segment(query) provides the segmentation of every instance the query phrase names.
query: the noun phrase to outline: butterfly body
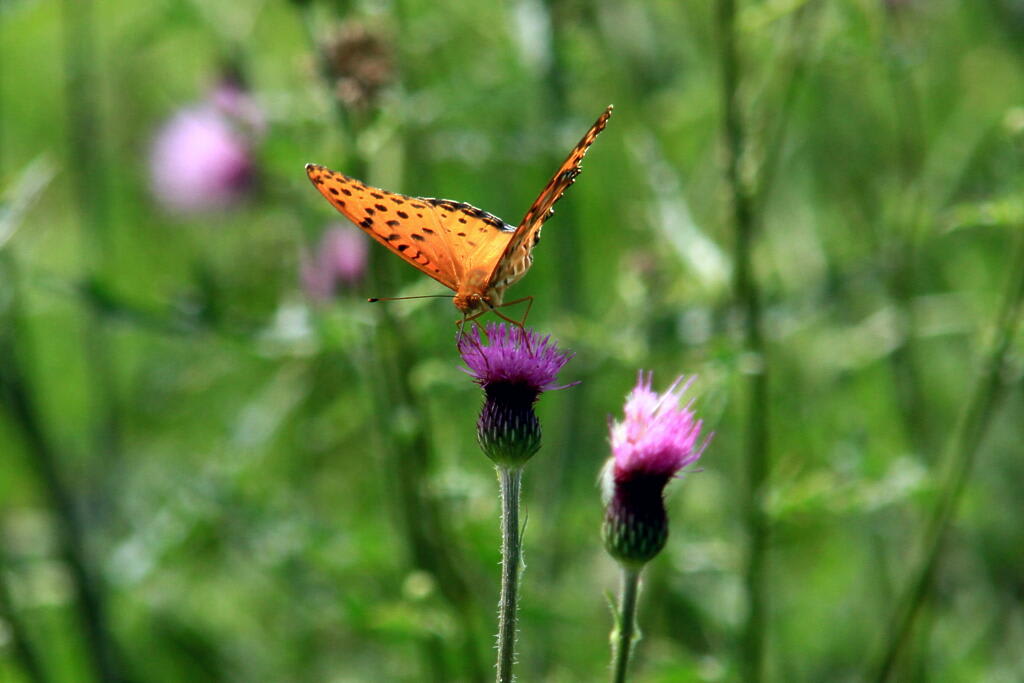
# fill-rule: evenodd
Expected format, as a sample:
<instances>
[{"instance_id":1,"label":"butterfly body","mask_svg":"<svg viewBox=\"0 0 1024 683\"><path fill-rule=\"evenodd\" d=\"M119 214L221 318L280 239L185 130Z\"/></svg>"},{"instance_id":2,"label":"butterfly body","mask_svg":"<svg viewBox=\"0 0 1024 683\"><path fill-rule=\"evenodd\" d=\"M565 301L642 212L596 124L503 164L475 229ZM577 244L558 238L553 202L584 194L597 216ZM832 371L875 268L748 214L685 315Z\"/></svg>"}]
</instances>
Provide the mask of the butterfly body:
<instances>
[{"instance_id":1,"label":"butterfly body","mask_svg":"<svg viewBox=\"0 0 1024 683\"><path fill-rule=\"evenodd\" d=\"M314 185L332 205L377 241L407 262L455 292L453 303L467 318L502 306L506 289L523 277L533 263L533 247L539 242L542 225L553 212L553 206L579 173L582 158L611 115L612 108L608 107L574 149L535 201L518 227L472 205L451 200L408 196L385 191L319 165L306 164L307 174Z\"/></svg>"}]
</instances>

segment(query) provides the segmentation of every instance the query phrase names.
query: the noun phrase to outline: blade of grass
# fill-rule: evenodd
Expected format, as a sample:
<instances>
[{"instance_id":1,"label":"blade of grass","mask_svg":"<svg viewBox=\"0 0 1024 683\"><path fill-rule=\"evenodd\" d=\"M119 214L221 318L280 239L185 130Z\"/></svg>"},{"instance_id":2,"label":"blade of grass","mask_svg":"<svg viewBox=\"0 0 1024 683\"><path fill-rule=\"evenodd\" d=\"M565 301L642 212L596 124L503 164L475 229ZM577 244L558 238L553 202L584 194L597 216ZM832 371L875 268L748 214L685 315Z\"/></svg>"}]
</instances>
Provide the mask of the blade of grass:
<instances>
[{"instance_id":1,"label":"blade of grass","mask_svg":"<svg viewBox=\"0 0 1024 683\"><path fill-rule=\"evenodd\" d=\"M0 618L8 627L14 656L21 666L27 679L33 683L48 683L49 679L38 651L33 644L26 627L15 605L6 574L8 563L6 554L0 547Z\"/></svg>"},{"instance_id":2,"label":"blade of grass","mask_svg":"<svg viewBox=\"0 0 1024 683\"><path fill-rule=\"evenodd\" d=\"M929 517L918 561L905 590L899 599L890 620L885 640L869 671L869 680L882 682L890 678L897 663L907 647L917 618L931 591L950 525L967 482L970 477L985 432L1004 396L1006 387L1002 377L1006 356L1015 335L1024 307L1024 237L1019 236L1013 265L1002 304L995 322L993 340L982 362L979 375L950 440L945 458L945 473L936 504Z\"/></svg>"},{"instance_id":3,"label":"blade of grass","mask_svg":"<svg viewBox=\"0 0 1024 683\"><path fill-rule=\"evenodd\" d=\"M67 566L75 595L78 621L87 645L87 654L94 678L105 683L114 683L122 680L114 643L110 637L105 604L99 582L89 557L85 542L87 535L77 512L71 490L64 477L60 459L47 434L42 416L38 412L26 371L24 353L20 350L18 337L22 316L18 309L19 295L14 260L8 258L6 279L12 293L8 323L0 327L4 333L0 337L0 405L6 409L13 424L23 440L34 475L57 521L60 552Z\"/></svg>"},{"instance_id":4,"label":"blade of grass","mask_svg":"<svg viewBox=\"0 0 1024 683\"><path fill-rule=\"evenodd\" d=\"M99 90L95 81L95 29L92 0L63 0L60 17L66 91L64 100L71 179L86 249L88 277L95 279L102 270L103 259L109 252L109 209L105 175L100 152L99 117L96 96ZM78 523L71 501L71 493L61 480L56 457L51 451L32 407L27 387L16 383L14 391L27 439L39 468L39 474L51 497L51 501L66 526L66 553L78 594L82 625L87 639L92 666L97 679L108 683L121 680L123 667L107 622L105 600L94 571L88 565L83 543L84 529ZM99 416L95 436L95 455L104 462L103 472L111 472L122 451L120 417L117 405L110 341L98 316L91 310L86 313L83 332L83 348L91 376L90 386ZM101 509L115 498L108 489L95 495Z\"/></svg>"}]
</instances>

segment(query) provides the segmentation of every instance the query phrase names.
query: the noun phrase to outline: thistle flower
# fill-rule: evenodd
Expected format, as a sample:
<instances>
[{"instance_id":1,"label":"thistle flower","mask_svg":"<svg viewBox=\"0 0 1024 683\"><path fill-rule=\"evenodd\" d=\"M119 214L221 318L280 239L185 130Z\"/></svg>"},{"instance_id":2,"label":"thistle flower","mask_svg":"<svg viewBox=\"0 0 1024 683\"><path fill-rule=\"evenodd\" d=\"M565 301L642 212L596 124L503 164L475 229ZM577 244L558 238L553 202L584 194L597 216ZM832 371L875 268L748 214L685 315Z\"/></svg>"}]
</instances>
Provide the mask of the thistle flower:
<instances>
[{"instance_id":1,"label":"thistle flower","mask_svg":"<svg viewBox=\"0 0 1024 683\"><path fill-rule=\"evenodd\" d=\"M186 213L226 207L242 198L251 186L256 171L250 148L265 126L261 110L235 80L224 80L202 103L181 109L165 123L155 136L150 155L150 178L152 191L158 202L171 212Z\"/></svg>"},{"instance_id":2,"label":"thistle flower","mask_svg":"<svg viewBox=\"0 0 1024 683\"><path fill-rule=\"evenodd\" d=\"M627 398L624 411L625 420L611 423L610 437L613 456L606 465L603 476L603 485L606 510L603 532L606 550L622 564L642 567L664 547L668 534L668 524L663 499L663 491L668 482L684 467L700 457L710 437L698 445L702 423L690 409L690 403L680 409L679 401L692 381L680 377L661 395L651 389L652 375L640 372L637 384Z\"/></svg>"},{"instance_id":3,"label":"thistle flower","mask_svg":"<svg viewBox=\"0 0 1024 683\"><path fill-rule=\"evenodd\" d=\"M483 343L479 328L474 328L460 338L458 348L468 369L464 369L485 391L485 402L478 421L478 440L483 451L496 464L506 467L521 467L540 448L541 428L533 407L544 391L561 389L571 385L558 385L557 374L574 354L560 350L550 337L541 338L533 331L490 322L486 328L487 344Z\"/></svg>"},{"instance_id":4,"label":"thistle flower","mask_svg":"<svg viewBox=\"0 0 1024 683\"><path fill-rule=\"evenodd\" d=\"M312 299L324 301L330 298L340 286L353 286L361 280L366 271L368 251L367 239L361 232L346 224L337 223L326 230L314 254L304 254L301 269L301 281L306 292Z\"/></svg>"},{"instance_id":5,"label":"thistle flower","mask_svg":"<svg viewBox=\"0 0 1024 683\"><path fill-rule=\"evenodd\" d=\"M562 389L569 385L557 385L557 374L574 354L560 350L548 337L541 338L532 331L490 322L486 328L487 344L483 343L479 326L459 337L458 348L468 368L464 368L484 390L485 402L477 424L477 437L482 450L495 463L501 492L502 572L498 622L496 680L500 683L510 683L513 679L515 652L519 577L521 565L521 532L519 517L521 481L524 465L540 449L541 427L533 407L544 391Z\"/></svg>"}]
</instances>

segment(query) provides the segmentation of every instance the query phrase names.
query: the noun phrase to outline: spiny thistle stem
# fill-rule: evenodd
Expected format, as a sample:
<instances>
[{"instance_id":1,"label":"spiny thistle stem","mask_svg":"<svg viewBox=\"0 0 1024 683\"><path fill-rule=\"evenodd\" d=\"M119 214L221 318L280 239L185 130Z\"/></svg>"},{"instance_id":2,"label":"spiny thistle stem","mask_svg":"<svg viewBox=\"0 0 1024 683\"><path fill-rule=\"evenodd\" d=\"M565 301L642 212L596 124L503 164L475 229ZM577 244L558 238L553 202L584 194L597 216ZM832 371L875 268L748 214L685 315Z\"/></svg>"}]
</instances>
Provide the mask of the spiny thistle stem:
<instances>
[{"instance_id":1,"label":"spiny thistle stem","mask_svg":"<svg viewBox=\"0 0 1024 683\"><path fill-rule=\"evenodd\" d=\"M522 467L496 467L500 484L502 508L501 528L502 536L502 568L497 645L498 653L496 682L501 683L509 683L514 680L513 671L517 630L518 584L521 561L521 539L519 523L519 513Z\"/></svg>"},{"instance_id":2,"label":"spiny thistle stem","mask_svg":"<svg viewBox=\"0 0 1024 683\"><path fill-rule=\"evenodd\" d=\"M637 604L639 592L639 582L641 569L627 566L623 566L620 600L616 617L616 627L612 634L612 648L613 652L612 667L612 683L625 683L626 675L629 660L634 642Z\"/></svg>"}]
</instances>

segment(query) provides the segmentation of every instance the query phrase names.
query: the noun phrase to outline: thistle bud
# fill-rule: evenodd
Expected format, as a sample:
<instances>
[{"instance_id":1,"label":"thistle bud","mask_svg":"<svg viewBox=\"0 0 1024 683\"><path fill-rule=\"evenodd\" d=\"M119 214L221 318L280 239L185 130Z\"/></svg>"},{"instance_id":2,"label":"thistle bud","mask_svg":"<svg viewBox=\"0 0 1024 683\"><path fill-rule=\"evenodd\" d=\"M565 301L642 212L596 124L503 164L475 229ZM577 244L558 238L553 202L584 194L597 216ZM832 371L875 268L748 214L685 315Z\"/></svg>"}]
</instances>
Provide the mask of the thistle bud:
<instances>
[{"instance_id":1,"label":"thistle bud","mask_svg":"<svg viewBox=\"0 0 1024 683\"><path fill-rule=\"evenodd\" d=\"M602 478L603 492L606 508L603 529L604 544L609 554L626 566L641 567L661 551L668 539L668 522L663 497L665 486L685 466L698 460L711 437L698 444L702 423L687 406L680 409L679 400L690 384L681 377L662 395L651 390L651 375L644 376L641 371L636 386L627 398L625 406L625 420L611 423L611 443L613 455L605 467Z\"/></svg>"}]
</instances>

